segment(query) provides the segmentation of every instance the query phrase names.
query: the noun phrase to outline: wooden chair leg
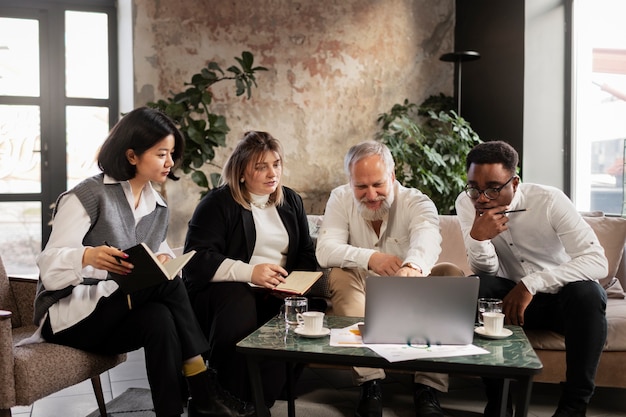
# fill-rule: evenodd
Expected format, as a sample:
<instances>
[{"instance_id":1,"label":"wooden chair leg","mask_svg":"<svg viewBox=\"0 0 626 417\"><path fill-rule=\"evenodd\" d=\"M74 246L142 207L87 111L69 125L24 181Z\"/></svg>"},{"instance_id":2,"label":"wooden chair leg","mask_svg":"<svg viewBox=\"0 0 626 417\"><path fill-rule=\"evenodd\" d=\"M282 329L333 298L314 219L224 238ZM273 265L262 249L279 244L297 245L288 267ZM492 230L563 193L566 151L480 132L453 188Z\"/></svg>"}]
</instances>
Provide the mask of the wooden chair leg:
<instances>
[{"instance_id":1,"label":"wooden chair leg","mask_svg":"<svg viewBox=\"0 0 626 417\"><path fill-rule=\"evenodd\" d=\"M94 392L97 402L100 414L101 417L108 417L106 409L106 405L104 399L101 382L99 374L98 376L92 377L91 380Z\"/></svg>"}]
</instances>

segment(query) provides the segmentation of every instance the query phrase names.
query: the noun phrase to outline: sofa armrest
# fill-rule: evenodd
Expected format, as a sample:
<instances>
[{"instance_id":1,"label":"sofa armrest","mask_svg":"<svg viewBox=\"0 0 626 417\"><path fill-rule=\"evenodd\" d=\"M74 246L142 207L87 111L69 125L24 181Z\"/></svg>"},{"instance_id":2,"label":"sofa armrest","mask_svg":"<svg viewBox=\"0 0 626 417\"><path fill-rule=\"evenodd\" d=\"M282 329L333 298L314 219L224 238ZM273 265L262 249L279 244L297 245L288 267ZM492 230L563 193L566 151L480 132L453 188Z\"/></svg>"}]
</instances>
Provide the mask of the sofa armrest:
<instances>
[{"instance_id":1,"label":"sofa armrest","mask_svg":"<svg viewBox=\"0 0 626 417\"><path fill-rule=\"evenodd\" d=\"M15 404L14 362L13 349L13 344L11 318L12 314L10 311L0 310L0 409L8 408Z\"/></svg>"},{"instance_id":2,"label":"sofa armrest","mask_svg":"<svg viewBox=\"0 0 626 417\"><path fill-rule=\"evenodd\" d=\"M626 289L626 248L625 246L622 256L618 269L616 273L616 278L618 278L622 286L622 288Z\"/></svg>"}]
</instances>

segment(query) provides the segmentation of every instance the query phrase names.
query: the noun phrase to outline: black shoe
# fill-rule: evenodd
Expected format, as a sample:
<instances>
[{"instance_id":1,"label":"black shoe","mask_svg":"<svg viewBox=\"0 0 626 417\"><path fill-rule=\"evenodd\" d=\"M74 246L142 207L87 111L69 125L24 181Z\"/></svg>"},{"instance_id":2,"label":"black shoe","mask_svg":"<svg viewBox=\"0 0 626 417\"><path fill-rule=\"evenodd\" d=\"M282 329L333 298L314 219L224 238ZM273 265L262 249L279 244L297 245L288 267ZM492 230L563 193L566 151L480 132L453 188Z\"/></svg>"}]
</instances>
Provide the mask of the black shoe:
<instances>
[{"instance_id":1,"label":"black shoe","mask_svg":"<svg viewBox=\"0 0 626 417\"><path fill-rule=\"evenodd\" d=\"M437 390L425 385L416 383L415 386L414 397L415 413L416 417L445 417L437 397Z\"/></svg>"},{"instance_id":2,"label":"black shoe","mask_svg":"<svg viewBox=\"0 0 626 417\"><path fill-rule=\"evenodd\" d=\"M358 406L355 413L355 417L382 417L382 394L380 380L377 379L365 382L361 386L361 392Z\"/></svg>"},{"instance_id":3,"label":"black shoe","mask_svg":"<svg viewBox=\"0 0 626 417\"><path fill-rule=\"evenodd\" d=\"M255 408L251 405L234 397L225 391L222 393L221 398L214 402L209 406L203 408L195 405L192 398L189 398L188 403L188 408L187 413L188 417L251 417L256 415Z\"/></svg>"},{"instance_id":4,"label":"black shoe","mask_svg":"<svg viewBox=\"0 0 626 417\"><path fill-rule=\"evenodd\" d=\"M207 371L188 377L187 380L191 396L188 401L188 417L250 417L256 414L254 406L237 398L221 387L218 382L216 371L212 369L207 369Z\"/></svg>"},{"instance_id":5,"label":"black shoe","mask_svg":"<svg viewBox=\"0 0 626 417\"><path fill-rule=\"evenodd\" d=\"M568 405L560 403L553 417L586 417L586 404L574 405Z\"/></svg>"},{"instance_id":6,"label":"black shoe","mask_svg":"<svg viewBox=\"0 0 626 417\"><path fill-rule=\"evenodd\" d=\"M488 401L484 410L484 417L499 417L500 415L499 405L495 402ZM506 417L513 417L513 411L511 402L509 401L507 404L506 413Z\"/></svg>"}]
</instances>

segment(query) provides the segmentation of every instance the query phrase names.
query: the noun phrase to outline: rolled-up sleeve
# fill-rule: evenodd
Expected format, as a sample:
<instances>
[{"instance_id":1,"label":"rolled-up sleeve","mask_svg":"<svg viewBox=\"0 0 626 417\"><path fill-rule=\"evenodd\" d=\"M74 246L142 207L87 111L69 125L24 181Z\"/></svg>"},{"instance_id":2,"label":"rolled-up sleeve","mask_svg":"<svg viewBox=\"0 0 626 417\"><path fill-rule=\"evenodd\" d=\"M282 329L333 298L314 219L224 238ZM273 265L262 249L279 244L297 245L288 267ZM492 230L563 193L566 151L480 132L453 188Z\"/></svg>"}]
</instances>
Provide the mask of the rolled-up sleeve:
<instances>
[{"instance_id":1,"label":"rolled-up sleeve","mask_svg":"<svg viewBox=\"0 0 626 417\"><path fill-rule=\"evenodd\" d=\"M57 290L78 285L83 282L83 277L90 277L100 279L106 279L108 271L96 269L90 266L82 268L83 255L86 248L81 242L91 226L89 217L83 206L75 195L70 193L66 195L58 202L59 206L54 217L54 226L48 242L45 248L37 258L37 262L40 272L42 283L47 290Z\"/></svg>"}]
</instances>

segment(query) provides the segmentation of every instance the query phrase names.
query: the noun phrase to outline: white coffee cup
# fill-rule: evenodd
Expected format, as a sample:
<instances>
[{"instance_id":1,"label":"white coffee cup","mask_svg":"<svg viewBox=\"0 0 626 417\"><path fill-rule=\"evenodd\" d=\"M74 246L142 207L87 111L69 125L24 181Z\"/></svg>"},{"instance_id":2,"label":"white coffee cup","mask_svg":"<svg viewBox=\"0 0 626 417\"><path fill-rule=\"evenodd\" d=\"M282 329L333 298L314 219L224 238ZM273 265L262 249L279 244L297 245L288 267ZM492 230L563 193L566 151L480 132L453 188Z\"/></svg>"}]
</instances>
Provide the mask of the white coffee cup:
<instances>
[{"instance_id":1,"label":"white coffee cup","mask_svg":"<svg viewBox=\"0 0 626 417\"><path fill-rule=\"evenodd\" d=\"M306 311L308 312L299 313L297 314L298 324L303 328L304 332L311 334L318 334L322 332L323 327L324 313L315 311Z\"/></svg>"},{"instance_id":2,"label":"white coffee cup","mask_svg":"<svg viewBox=\"0 0 626 417\"><path fill-rule=\"evenodd\" d=\"M495 312L484 312L483 315L483 319L485 331L486 335L497 335L501 334L503 330L504 320L505 315L503 313Z\"/></svg>"},{"instance_id":3,"label":"white coffee cup","mask_svg":"<svg viewBox=\"0 0 626 417\"><path fill-rule=\"evenodd\" d=\"M479 298L477 302L478 312L478 323L483 326L483 313L488 312L495 312L502 313L502 308L503 302L501 299L493 298Z\"/></svg>"}]
</instances>

